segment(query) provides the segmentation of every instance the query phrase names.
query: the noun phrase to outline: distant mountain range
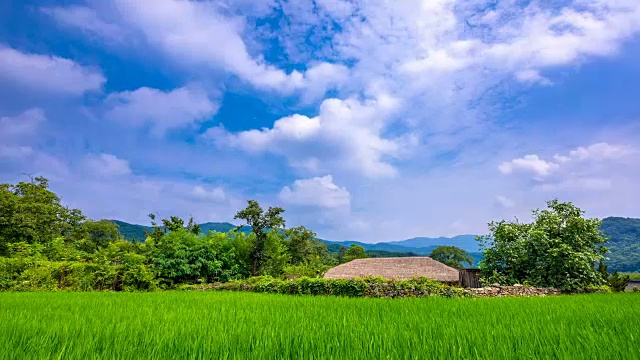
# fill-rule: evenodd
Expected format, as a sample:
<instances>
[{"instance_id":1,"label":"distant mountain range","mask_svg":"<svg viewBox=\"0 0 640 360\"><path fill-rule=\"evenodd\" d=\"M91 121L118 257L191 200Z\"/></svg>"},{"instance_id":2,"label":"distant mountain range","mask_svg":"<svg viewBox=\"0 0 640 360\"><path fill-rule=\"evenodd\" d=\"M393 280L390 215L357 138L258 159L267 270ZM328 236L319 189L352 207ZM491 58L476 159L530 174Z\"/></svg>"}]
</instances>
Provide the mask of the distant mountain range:
<instances>
[{"instance_id":1,"label":"distant mountain range","mask_svg":"<svg viewBox=\"0 0 640 360\"><path fill-rule=\"evenodd\" d=\"M474 235L460 235L451 238L443 237L434 238L420 237L397 241L374 243L367 243L355 241L338 241L320 240L324 242L330 252L337 252L341 246L349 247L353 244L360 245L372 256L402 256L421 255L428 256L432 250L441 245L452 245L463 249L470 253L474 260L475 266L481 257L480 250ZM611 259L607 262L611 271L617 271L640 272L640 219L611 217L603 219L602 229L610 239L606 246L612 250L607 256ZM153 229L148 226L138 225L116 220L111 220L119 226L119 229L125 239L136 241L144 241L146 237L145 232ZM225 232L235 229L235 225L225 222L207 222L200 225L202 232L206 234L210 231ZM240 230L247 233L251 231L250 227L243 226Z\"/></svg>"}]
</instances>

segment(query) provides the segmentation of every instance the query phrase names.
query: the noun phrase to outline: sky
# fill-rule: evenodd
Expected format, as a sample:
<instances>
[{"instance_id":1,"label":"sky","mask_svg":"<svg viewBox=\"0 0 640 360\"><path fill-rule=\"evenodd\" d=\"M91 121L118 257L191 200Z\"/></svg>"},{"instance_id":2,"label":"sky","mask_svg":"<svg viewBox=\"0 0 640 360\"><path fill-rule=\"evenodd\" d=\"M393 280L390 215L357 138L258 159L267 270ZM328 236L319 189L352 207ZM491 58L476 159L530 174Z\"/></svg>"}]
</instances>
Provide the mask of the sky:
<instances>
[{"instance_id":1,"label":"sky","mask_svg":"<svg viewBox=\"0 0 640 360\"><path fill-rule=\"evenodd\" d=\"M233 221L233 215L252 198L264 206L283 206L288 226L305 225L324 239L373 242L485 232L491 220L529 220L532 208L542 208L549 199L574 202L591 217L623 216L640 217L640 4L637 0L289 0L145 1L141 0L59 1L8 0L0 2L0 182L16 183L37 175L45 176L66 205L82 209L87 216L148 224L147 214L193 216L198 222Z\"/></svg>"}]
</instances>

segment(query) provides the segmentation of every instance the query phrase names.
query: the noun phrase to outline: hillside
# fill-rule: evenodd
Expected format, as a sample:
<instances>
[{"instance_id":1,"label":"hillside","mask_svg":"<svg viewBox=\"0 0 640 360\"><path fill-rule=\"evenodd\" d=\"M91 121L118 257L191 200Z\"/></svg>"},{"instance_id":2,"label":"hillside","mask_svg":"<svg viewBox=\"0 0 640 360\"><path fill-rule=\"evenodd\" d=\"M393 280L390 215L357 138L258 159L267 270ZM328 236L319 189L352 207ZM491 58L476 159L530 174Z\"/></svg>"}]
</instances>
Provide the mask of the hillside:
<instances>
[{"instance_id":1,"label":"hillside","mask_svg":"<svg viewBox=\"0 0 640 360\"><path fill-rule=\"evenodd\" d=\"M480 251L478 243L475 239L476 235L466 234L468 235L460 235L449 238L445 237L432 238L422 237L418 237L400 241L389 242L388 244L399 245L399 246L417 248L428 248L432 249L438 246L445 245L452 245L464 249L469 252L478 252Z\"/></svg>"},{"instance_id":2,"label":"hillside","mask_svg":"<svg viewBox=\"0 0 640 360\"><path fill-rule=\"evenodd\" d=\"M110 220L118 225L120 232L126 240L143 241L146 239L145 231L149 231L153 229L149 226L140 225L136 224L132 224L117 220ZM200 224L200 226L202 233L207 233L210 231L227 232L236 228L235 225L225 222L208 222ZM251 231L250 227L243 226L240 230L247 233Z\"/></svg>"},{"instance_id":3,"label":"hillside","mask_svg":"<svg viewBox=\"0 0 640 360\"><path fill-rule=\"evenodd\" d=\"M610 258L607 262L610 271L635 272L640 272L640 219L615 217L604 218L601 230L610 238L606 246L610 248L610 253L606 256Z\"/></svg>"}]
</instances>

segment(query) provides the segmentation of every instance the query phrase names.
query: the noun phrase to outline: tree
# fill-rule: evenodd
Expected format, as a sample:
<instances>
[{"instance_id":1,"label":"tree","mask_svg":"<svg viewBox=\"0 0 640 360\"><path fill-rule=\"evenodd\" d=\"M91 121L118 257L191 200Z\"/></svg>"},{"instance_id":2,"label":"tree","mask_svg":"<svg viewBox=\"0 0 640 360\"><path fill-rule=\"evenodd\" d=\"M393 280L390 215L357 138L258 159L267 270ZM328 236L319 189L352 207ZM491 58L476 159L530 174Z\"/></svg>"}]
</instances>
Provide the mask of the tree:
<instances>
[{"instance_id":1,"label":"tree","mask_svg":"<svg viewBox=\"0 0 640 360\"><path fill-rule=\"evenodd\" d=\"M39 243L46 244L61 236L67 237L81 225L85 218L79 210L67 208L60 203L60 199L56 194L49 190L48 180L43 177L37 177L28 182L20 182L14 185L10 184L0 184L0 255L6 254L9 245L13 243L22 242L29 244Z\"/></svg>"},{"instance_id":2,"label":"tree","mask_svg":"<svg viewBox=\"0 0 640 360\"><path fill-rule=\"evenodd\" d=\"M300 264L308 261L313 252L313 241L315 240L316 234L302 226L285 230L287 250L292 264Z\"/></svg>"},{"instance_id":3,"label":"tree","mask_svg":"<svg viewBox=\"0 0 640 360\"><path fill-rule=\"evenodd\" d=\"M355 259L366 258L368 258L364 248L362 246L354 244L351 244L350 248L347 249L344 255L343 260L344 262L348 262Z\"/></svg>"},{"instance_id":4,"label":"tree","mask_svg":"<svg viewBox=\"0 0 640 360\"><path fill-rule=\"evenodd\" d=\"M164 226L159 226L156 222L156 214L150 214L148 215L151 220L152 227L153 231L145 231L146 235L151 238L155 241L158 242L162 237L165 234L172 231L185 230L190 233L197 235L201 234L201 229L199 224L195 223L193 217L190 217L189 221L186 228L184 224L184 220L176 216L172 216L168 219L162 219L161 222Z\"/></svg>"},{"instance_id":5,"label":"tree","mask_svg":"<svg viewBox=\"0 0 640 360\"><path fill-rule=\"evenodd\" d=\"M428 256L435 260L445 264L456 269L460 269L464 268L463 263L473 264L473 259L468 252L464 250L454 246L439 246L431 252L432 253Z\"/></svg>"},{"instance_id":6,"label":"tree","mask_svg":"<svg viewBox=\"0 0 640 360\"><path fill-rule=\"evenodd\" d=\"M602 245L608 240L599 229L601 222L597 219L585 219L583 211L571 203L562 203L556 199L547 202L548 209L542 210L533 210L533 223L508 222L504 220L489 223L490 234L476 238L483 249L483 258L480 262L479 267L484 278L490 282L497 282L507 285L518 283L526 283L540 287L554 287L566 290L580 289L604 284L605 280L601 272L597 270L595 264L603 260L607 249Z\"/></svg>"},{"instance_id":7,"label":"tree","mask_svg":"<svg viewBox=\"0 0 640 360\"><path fill-rule=\"evenodd\" d=\"M98 220L100 221L86 220L80 227L74 236L79 237L78 243L83 243L78 247L87 252L93 252L106 247L112 242L122 239L122 236L118 229L118 226L110 220Z\"/></svg>"},{"instance_id":8,"label":"tree","mask_svg":"<svg viewBox=\"0 0 640 360\"><path fill-rule=\"evenodd\" d=\"M252 275L258 275L261 268L266 259L265 248L265 243L268 231L277 231L284 228L285 224L285 220L281 215L285 210L278 207L269 207L266 214L256 200L248 200L248 206L244 209L239 211L233 218L245 220L246 224L252 228L252 232L255 236L255 243L251 253L252 269ZM237 229L241 229L240 225Z\"/></svg>"}]
</instances>

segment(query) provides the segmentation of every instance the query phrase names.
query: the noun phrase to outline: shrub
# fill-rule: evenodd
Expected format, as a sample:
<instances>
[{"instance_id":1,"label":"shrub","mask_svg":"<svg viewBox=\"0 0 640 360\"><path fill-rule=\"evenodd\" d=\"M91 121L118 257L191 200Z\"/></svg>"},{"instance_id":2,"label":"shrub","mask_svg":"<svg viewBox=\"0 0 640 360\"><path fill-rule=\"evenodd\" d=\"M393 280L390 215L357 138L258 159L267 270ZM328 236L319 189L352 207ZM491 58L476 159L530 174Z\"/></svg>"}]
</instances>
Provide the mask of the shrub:
<instances>
[{"instance_id":1,"label":"shrub","mask_svg":"<svg viewBox=\"0 0 640 360\"><path fill-rule=\"evenodd\" d=\"M284 280L266 276L261 276L242 280L238 280L226 283L213 284L213 288L217 290L247 291L254 292L306 295L328 295L354 297L424 297L428 296L455 297L463 296L463 289L449 286L430 279L418 278L404 281L396 280L387 280L380 278L340 279L331 279L303 277L289 280Z\"/></svg>"}]
</instances>

